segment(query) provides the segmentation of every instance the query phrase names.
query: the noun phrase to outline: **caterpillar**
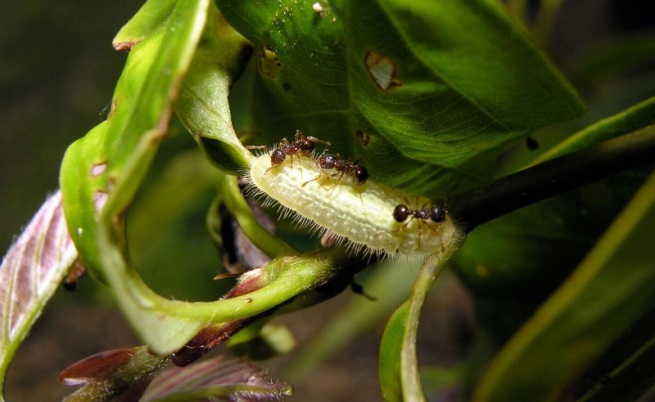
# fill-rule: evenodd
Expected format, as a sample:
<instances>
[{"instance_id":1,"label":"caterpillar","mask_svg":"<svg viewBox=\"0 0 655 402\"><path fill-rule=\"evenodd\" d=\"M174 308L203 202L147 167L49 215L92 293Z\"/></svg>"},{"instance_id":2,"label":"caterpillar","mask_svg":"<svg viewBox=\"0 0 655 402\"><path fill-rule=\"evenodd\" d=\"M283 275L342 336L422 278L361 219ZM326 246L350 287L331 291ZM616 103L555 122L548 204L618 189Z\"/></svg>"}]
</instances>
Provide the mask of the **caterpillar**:
<instances>
[{"instance_id":1,"label":"caterpillar","mask_svg":"<svg viewBox=\"0 0 655 402\"><path fill-rule=\"evenodd\" d=\"M342 180L339 174L326 174L313 155L299 154L285 160L275 166L271 166L271 151L254 158L247 179L249 192L253 195L265 194L268 203L277 202L287 214L296 213L295 218L302 224L306 224L323 234L329 233L337 243L347 242L349 249L358 252L363 250L380 255L422 255L426 256L443 252L449 243L460 236L452 220L442 208L433 214L435 208L427 198L410 195L369 180L364 183L357 183L350 180Z\"/></svg>"}]
</instances>

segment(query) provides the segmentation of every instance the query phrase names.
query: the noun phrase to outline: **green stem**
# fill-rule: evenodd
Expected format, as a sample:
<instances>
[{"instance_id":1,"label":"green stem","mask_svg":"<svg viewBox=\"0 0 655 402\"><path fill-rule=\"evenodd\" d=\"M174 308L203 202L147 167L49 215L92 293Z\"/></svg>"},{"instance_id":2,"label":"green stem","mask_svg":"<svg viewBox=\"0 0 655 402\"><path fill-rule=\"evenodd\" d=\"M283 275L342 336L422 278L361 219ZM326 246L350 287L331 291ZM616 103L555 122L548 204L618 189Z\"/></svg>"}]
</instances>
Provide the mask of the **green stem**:
<instances>
[{"instance_id":1,"label":"green stem","mask_svg":"<svg viewBox=\"0 0 655 402\"><path fill-rule=\"evenodd\" d=\"M443 205L456 223L467 233L481 224L547 198L554 196L632 168L655 161L655 124L615 139L610 140L584 150L567 155L501 178L481 187L472 189L436 202Z\"/></svg>"},{"instance_id":2,"label":"green stem","mask_svg":"<svg viewBox=\"0 0 655 402\"><path fill-rule=\"evenodd\" d=\"M228 177L223 181L221 193L226 207L238 223L243 232L254 245L269 256L274 257L297 254L296 250L285 242L271 233L259 223L242 195L238 185L238 179L235 177Z\"/></svg>"},{"instance_id":3,"label":"green stem","mask_svg":"<svg viewBox=\"0 0 655 402\"><path fill-rule=\"evenodd\" d=\"M424 395L420 377L416 347L419 319L422 308L428 293L436 279L443 269L448 258L446 257L432 258L425 263L418 274L409 302L409 307L407 319L407 328L405 334L401 355L401 372L403 387L403 396L404 400L422 401L426 400Z\"/></svg>"}]
</instances>

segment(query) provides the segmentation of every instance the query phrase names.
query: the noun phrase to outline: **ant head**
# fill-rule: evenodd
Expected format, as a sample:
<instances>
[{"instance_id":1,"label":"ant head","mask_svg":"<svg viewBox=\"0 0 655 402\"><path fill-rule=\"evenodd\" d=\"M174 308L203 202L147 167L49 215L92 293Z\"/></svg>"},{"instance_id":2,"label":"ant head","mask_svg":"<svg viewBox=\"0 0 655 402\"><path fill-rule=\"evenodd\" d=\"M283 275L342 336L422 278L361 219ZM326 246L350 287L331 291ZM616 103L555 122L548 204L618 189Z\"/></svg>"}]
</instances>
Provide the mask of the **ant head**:
<instances>
[{"instance_id":1,"label":"ant head","mask_svg":"<svg viewBox=\"0 0 655 402\"><path fill-rule=\"evenodd\" d=\"M304 152L309 152L313 151L314 147L314 143L312 140L305 138L301 138L303 139L299 139L296 143L297 148Z\"/></svg>"},{"instance_id":2,"label":"ant head","mask_svg":"<svg viewBox=\"0 0 655 402\"><path fill-rule=\"evenodd\" d=\"M435 222L443 222L445 219L446 215L446 211L442 208L437 205L432 205L430 208L430 218Z\"/></svg>"},{"instance_id":3,"label":"ant head","mask_svg":"<svg viewBox=\"0 0 655 402\"><path fill-rule=\"evenodd\" d=\"M283 150L279 149L275 149L271 154L271 165L273 166L277 166L281 164L282 164L286 157L286 156Z\"/></svg>"},{"instance_id":4,"label":"ant head","mask_svg":"<svg viewBox=\"0 0 655 402\"><path fill-rule=\"evenodd\" d=\"M353 178L356 183L363 183L367 180L368 176L368 172L367 172L366 168L360 165L355 165L354 171Z\"/></svg>"},{"instance_id":5,"label":"ant head","mask_svg":"<svg viewBox=\"0 0 655 402\"><path fill-rule=\"evenodd\" d=\"M337 162L337 159L332 155L327 153L323 153L319 158L319 162L318 160L319 166L323 169L331 169L335 167Z\"/></svg>"},{"instance_id":6,"label":"ant head","mask_svg":"<svg viewBox=\"0 0 655 402\"><path fill-rule=\"evenodd\" d=\"M394 219L398 222L403 222L407 219L411 212L407 206L402 204L398 204L394 209L393 214Z\"/></svg>"}]
</instances>

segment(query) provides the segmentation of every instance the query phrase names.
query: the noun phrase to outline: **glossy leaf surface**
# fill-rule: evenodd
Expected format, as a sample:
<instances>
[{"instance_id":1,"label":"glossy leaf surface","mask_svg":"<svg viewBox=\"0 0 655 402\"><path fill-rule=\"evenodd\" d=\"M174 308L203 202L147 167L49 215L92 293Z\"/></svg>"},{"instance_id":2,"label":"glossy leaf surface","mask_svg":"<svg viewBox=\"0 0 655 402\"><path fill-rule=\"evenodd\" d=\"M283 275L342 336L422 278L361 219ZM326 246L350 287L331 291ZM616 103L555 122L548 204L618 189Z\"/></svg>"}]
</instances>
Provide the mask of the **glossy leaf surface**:
<instances>
[{"instance_id":1,"label":"glossy leaf surface","mask_svg":"<svg viewBox=\"0 0 655 402\"><path fill-rule=\"evenodd\" d=\"M256 133L264 144L274 142L298 129L330 141L335 152L363 159L373 178L391 185L431 194L444 192L443 186L456 180L460 186L489 178L488 157L475 167L466 163L533 128L572 118L582 113L582 106L575 93L523 30L509 18L497 2L484 0L468 1L333 1L317 12L312 7L313 1L265 1L256 3L226 0L217 2L229 23L254 44L258 75L255 81L254 121Z\"/></svg>"}]
</instances>

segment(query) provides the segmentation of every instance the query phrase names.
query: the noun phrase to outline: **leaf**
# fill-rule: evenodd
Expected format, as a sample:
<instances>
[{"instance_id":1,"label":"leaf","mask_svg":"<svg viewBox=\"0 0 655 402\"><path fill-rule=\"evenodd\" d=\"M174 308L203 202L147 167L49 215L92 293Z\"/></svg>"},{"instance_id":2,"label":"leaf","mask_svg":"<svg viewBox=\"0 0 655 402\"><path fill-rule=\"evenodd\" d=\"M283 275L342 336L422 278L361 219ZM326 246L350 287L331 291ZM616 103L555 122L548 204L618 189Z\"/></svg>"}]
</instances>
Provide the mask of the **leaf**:
<instances>
[{"instance_id":1,"label":"leaf","mask_svg":"<svg viewBox=\"0 0 655 402\"><path fill-rule=\"evenodd\" d=\"M578 151L601 142L607 140L620 136L655 123L655 98L650 98L619 113L601 120L570 136L556 146L545 152L531 162L532 166L544 161L556 158L572 152Z\"/></svg>"},{"instance_id":2,"label":"leaf","mask_svg":"<svg viewBox=\"0 0 655 402\"><path fill-rule=\"evenodd\" d=\"M614 339L642 314L653 308L655 275L650 263L655 259L655 250L652 246L652 228L655 223L655 176L651 176L581 264L565 283L532 317L512 338L495 358L479 386L474 397L475 401L521 401L528 393L534 401L556 401L576 377L607 348Z\"/></svg>"},{"instance_id":3,"label":"leaf","mask_svg":"<svg viewBox=\"0 0 655 402\"><path fill-rule=\"evenodd\" d=\"M221 170L233 175L238 175L249 166L252 154L242 146L234 131L228 98L232 82L241 74L251 50L246 40L235 31L223 20L221 15L212 6L209 13L207 24L186 78L181 87L178 101L175 106L175 110L181 120L206 152Z\"/></svg>"},{"instance_id":4,"label":"leaf","mask_svg":"<svg viewBox=\"0 0 655 402\"><path fill-rule=\"evenodd\" d=\"M425 397L422 388L416 351L416 345L418 326L421 310L428 292L445 265L464 239L463 236L455 236L456 240L447 245L445 249L427 260L418 273L410 298L395 311L386 327L380 347L379 376L384 401L424 401Z\"/></svg>"},{"instance_id":5,"label":"leaf","mask_svg":"<svg viewBox=\"0 0 655 402\"><path fill-rule=\"evenodd\" d=\"M555 291L585 256L643 182L646 170L628 172L521 209L480 226L467 235L466 241L453 260L457 272L476 299L477 314L481 324L498 345L504 343L547 297Z\"/></svg>"},{"instance_id":6,"label":"leaf","mask_svg":"<svg viewBox=\"0 0 655 402\"><path fill-rule=\"evenodd\" d=\"M166 22L176 5L177 0L160 0L156 1L147 1L136 14L120 31L113 40L113 45L116 50L129 50L148 36L160 29L160 26Z\"/></svg>"},{"instance_id":7,"label":"leaf","mask_svg":"<svg viewBox=\"0 0 655 402\"><path fill-rule=\"evenodd\" d=\"M601 84L617 77L642 72L641 69L646 69L652 66L652 55L655 50L655 31L649 29L615 35L597 41L586 48L575 57L571 64L577 76L582 77L593 84Z\"/></svg>"},{"instance_id":8,"label":"leaf","mask_svg":"<svg viewBox=\"0 0 655 402\"><path fill-rule=\"evenodd\" d=\"M285 369L285 377L293 380L309 373L313 367L331 356L359 335L372 327L391 314L410 292L414 277L412 273L416 271L420 262L418 257L406 260L386 260L374 267L362 284L364 291L378 300L372 301L360 295L353 296L350 302L317 333L309 344L303 346L300 354Z\"/></svg>"},{"instance_id":9,"label":"leaf","mask_svg":"<svg viewBox=\"0 0 655 402\"><path fill-rule=\"evenodd\" d=\"M189 142L192 150L181 152L178 148L172 157L167 155L156 161L161 161L163 166L156 166L151 170L152 174L139 191L138 195L130 209L130 216L127 230L130 247L130 256L148 284L157 292L180 300L215 300L221 289L211 279L216 273L216 250L206 244L206 232L202 230L202 221L206 214L206 210L217 188L224 178L206 159L189 136L184 133L183 139Z\"/></svg>"},{"instance_id":10,"label":"leaf","mask_svg":"<svg viewBox=\"0 0 655 402\"><path fill-rule=\"evenodd\" d=\"M405 328L409 313L409 301L405 301L394 313L390 318L385 329L380 348L379 363L379 376L382 395L385 402L399 402L403 401L403 392L404 388L401 380L403 367L401 363L405 332Z\"/></svg>"},{"instance_id":11,"label":"leaf","mask_svg":"<svg viewBox=\"0 0 655 402\"><path fill-rule=\"evenodd\" d=\"M161 142L165 137L173 102L178 91L181 80L188 67L204 23L208 0L179 2L164 23L160 24L158 29L132 49L116 89L112 103L112 110L107 120L94 128L85 136L70 146L65 156L60 174L66 219L77 247L91 273L104 280L99 260L96 228L103 218L112 221L111 226L116 225L114 218L123 213L130 204ZM94 205L97 198L105 201L102 210ZM113 228L120 233L121 228Z\"/></svg>"},{"instance_id":12,"label":"leaf","mask_svg":"<svg viewBox=\"0 0 655 402\"><path fill-rule=\"evenodd\" d=\"M489 151L533 128L572 118L583 112L581 102L570 86L530 40L524 29L513 22L496 1L481 0L462 2L457 0L433 1L382 0L376 1L332 1L319 13L312 9L312 1L264 1L256 3L231 0L219 0L218 5L228 22L255 45L259 73L255 81L253 117L259 141L273 142L300 129L320 138L331 141L333 150L354 158L361 158L375 180L417 191L434 193L443 192L446 184L457 182L461 186L489 178L492 159ZM477 157L484 157L484 164L467 163Z\"/></svg>"},{"instance_id":13,"label":"leaf","mask_svg":"<svg viewBox=\"0 0 655 402\"><path fill-rule=\"evenodd\" d=\"M627 402L637 400L650 389L655 381L655 365L651 362L655 361L655 310L652 310L643 316L613 343L602 359L594 363L582 378L582 384L595 384L582 391L587 391L577 402Z\"/></svg>"},{"instance_id":14,"label":"leaf","mask_svg":"<svg viewBox=\"0 0 655 402\"><path fill-rule=\"evenodd\" d=\"M139 401L144 402L200 401L209 398L216 398L223 401L277 401L292 394L292 388L285 383L268 381L264 370L243 360L230 359L221 356L185 367L171 367L159 375L150 385Z\"/></svg>"},{"instance_id":15,"label":"leaf","mask_svg":"<svg viewBox=\"0 0 655 402\"><path fill-rule=\"evenodd\" d=\"M124 223L125 211L130 205L166 133L174 101L183 77L189 66L203 28L209 4L208 0L180 0L162 24L132 48L115 92L112 110L107 120L69 147L63 162L61 172L62 193L68 226L82 258L94 276L110 284L122 311L155 351L171 350L181 346L201 328L203 323L169 315L152 309L152 305L165 304L166 300L153 293L143 282L125 255ZM148 21L137 16L133 21Z\"/></svg>"},{"instance_id":16,"label":"leaf","mask_svg":"<svg viewBox=\"0 0 655 402\"><path fill-rule=\"evenodd\" d=\"M66 368L59 376L59 381L65 385L73 386L82 385L82 387L64 399L65 402L82 402L91 401L95 402L112 401L133 401L142 395L148 385L156 374L163 369L170 360L169 356L156 356L149 352L146 346L111 350L98 353L83 359Z\"/></svg>"},{"instance_id":17,"label":"leaf","mask_svg":"<svg viewBox=\"0 0 655 402\"><path fill-rule=\"evenodd\" d=\"M68 233L63 214L61 193L58 192L48 198L18 239L11 247L3 259L0 269L0 306L2 329L0 336L0 395L7 369L16 351L39 316L48 301L54 293L66 273L77 257L77 251Z\"/></svg>"}]
</instances>

